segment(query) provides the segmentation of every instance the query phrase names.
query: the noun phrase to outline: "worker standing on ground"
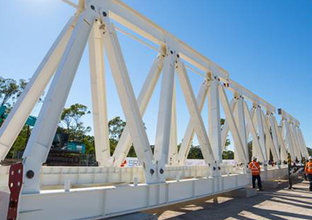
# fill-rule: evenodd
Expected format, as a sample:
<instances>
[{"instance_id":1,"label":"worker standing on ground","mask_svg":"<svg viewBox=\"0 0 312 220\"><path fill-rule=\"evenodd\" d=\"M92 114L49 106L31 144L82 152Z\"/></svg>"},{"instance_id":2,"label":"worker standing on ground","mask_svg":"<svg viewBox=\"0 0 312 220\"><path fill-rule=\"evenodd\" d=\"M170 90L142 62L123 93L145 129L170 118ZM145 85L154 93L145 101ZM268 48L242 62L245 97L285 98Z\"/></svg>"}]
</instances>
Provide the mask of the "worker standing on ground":
<instances>
[{"instance_id":1,"label":"worker standing on ground","mask_svg":"<svg viewBox=\"0 0 312 220\"><path fill-rule=\"evenodd\" d=\"M309 161L306 163L305 168L305 172L306 172L309 183L309 191L312 191L312 156L309 156Z\"/></svg>"},{"instance_id":2,"label":"worker standing on ground","mask_svg":"<svg viewBox=\"0 0 312 220\"><path fill-rule=\"evenodd\" d=\"M257 163L257 158L255 157L253 157L252 160L249 165L249 169L251 170L252 176L252 185L254 189L255 187L255 181L257 180L258 187L261 192L262 190L262 184L260 174L260 166L258 161Z\"/></svg>"}]
</instances>

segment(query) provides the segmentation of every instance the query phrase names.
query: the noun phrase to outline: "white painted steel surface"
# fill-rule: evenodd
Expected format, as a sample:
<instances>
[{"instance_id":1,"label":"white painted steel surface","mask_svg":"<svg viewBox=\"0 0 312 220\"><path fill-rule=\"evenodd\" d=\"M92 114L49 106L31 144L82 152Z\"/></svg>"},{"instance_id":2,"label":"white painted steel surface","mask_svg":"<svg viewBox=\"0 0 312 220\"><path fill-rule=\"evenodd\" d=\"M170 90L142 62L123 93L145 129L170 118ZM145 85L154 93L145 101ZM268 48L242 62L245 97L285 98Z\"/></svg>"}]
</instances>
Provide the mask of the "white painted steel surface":
<instances>
[{"instance_id":1,"label":"white painted steel surface","mask_svg":"<svg viewBox=\"0 0 312 220\"><path fill-rule=\"evenodd\" d=\"M292 160L306 158L308 154L299 123L296 119L284 110L279 110L281 120L279 128L275 115L276 111L274 106L229 78L229 74L222 68L140 14L119 0L80 0L78 5L65 0L77 9L77 13L68 22L40 65L4 123L0 130L0 160L4 159L39 97L51 78L53 79L23 156L24 173L34 171L34 178L23 177L23 188L20 200L19 219L92 219L122 214L184 201L243 187L249 183L250 176L247 166L251 156L256 156L267 167L271 151L274 161L280 165L290 152ZM100 167L47 167L42 165L46 160L58 122L88 38L89 38L90 67L96 158ZM115 22L137 35L123 31L126 35L146 45L146 40L157 44L151 48L158 50L158 54L151 67L138 97L135 96L116 32ZM106 93L105 88L104 51L105 51L127 124L112 157L108 138ZM142 119L160 76L161 76L161 89L155 147L155 153L153 153ZM189 121L179 151L177 146L176 89L176 75L189 112ZM204 159L199 165L190 166L187 156L196 134ZM229 131L233 135L236 165L230 164L221 159ZM191 74L187 73L185 66L194 71L202 71L203 81L196 100L190 80ZM139 167L119 167L126 157L132 144L138 157ZM263 171L263 180L277 178L285 175L286 169L283 165ZM0 166L0 189L6 188L9 167ZM209 120L207 132L201 112L207 99ZM220 112L223 108L225 116L225 123L221 129ZM249 133L252 137L252 155L248 153Z\"/></svg>"},{"instance_id":2,"label":"white painted steel surface","mask_svg":"<svg viewBox=\"0 0 312 220\"><path fill-rule=\"evenodd\" d=\"M157 207L189 200L224 192L243 187L249 184L249 174L239 174L226 176L210 178L202 178L198 179L194 178L180 181L167 181L166 183L154 184L139 184L138 186L130 185L98 187L79 189L73 189L69 192L65 193L63 191L53 190L42 191L40 194L22 195L20 207L20 218L24 220L29 219L55 219L55 213L59 213L57 218L61 220L78 219L94 219L123 214L140 210Z\"/></svg>"}]
</instances>

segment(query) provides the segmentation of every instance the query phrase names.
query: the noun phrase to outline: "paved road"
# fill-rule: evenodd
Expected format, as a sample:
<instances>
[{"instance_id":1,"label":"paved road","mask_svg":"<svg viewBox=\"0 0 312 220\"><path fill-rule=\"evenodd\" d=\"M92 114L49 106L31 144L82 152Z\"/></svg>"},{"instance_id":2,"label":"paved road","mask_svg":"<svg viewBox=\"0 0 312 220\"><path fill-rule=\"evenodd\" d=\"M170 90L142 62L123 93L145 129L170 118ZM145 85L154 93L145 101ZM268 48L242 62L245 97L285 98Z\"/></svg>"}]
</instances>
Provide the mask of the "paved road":
<instances>
[{"instance_id":1,"label":"paved road","mask_svg":"<svg viewBox=\"0 0 312 220\"><path fill-rule=\"evenodd\" d=\"M294 190L288 190L287 188L268 190L262 192L258 192L257 196L246 198L231 198L223 196L220 196L216 198L207 198L177 205L167 206L169 207L149 211L149 213L157 213L160 219L185 220L195 219L199 220L204 219L222 220L220 219L234 220L269 219L280 220L289 219L293 220L306 219L312 219L312 192L307 192L308 185L307 181L294 185Z\"/></svg>"}]
</instances>

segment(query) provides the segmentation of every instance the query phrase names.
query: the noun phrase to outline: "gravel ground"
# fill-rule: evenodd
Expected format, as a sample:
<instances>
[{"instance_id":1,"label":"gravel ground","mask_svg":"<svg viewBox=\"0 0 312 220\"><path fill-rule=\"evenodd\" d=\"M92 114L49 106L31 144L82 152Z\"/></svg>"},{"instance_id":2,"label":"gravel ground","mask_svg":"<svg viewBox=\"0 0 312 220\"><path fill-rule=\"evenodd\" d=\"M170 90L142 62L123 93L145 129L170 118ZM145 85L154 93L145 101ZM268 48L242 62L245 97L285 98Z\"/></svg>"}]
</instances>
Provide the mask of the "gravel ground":
<instances>
[{"instance_id":1,"label":"gravel ground","mask_svg":"<svg viewBox=\"0 0 312 220\"><path fill-rule=\"evenodd\" d=\"M256 196L248 198L233 198L222 196L206 198L198 200L165 207L163 208L153 210L149 210L148 213L156 213L160 219L186 220L193 219L211 219L216 220L223 219L232 220L236 219L240 220L261 219L277 219L275 220L290 219L294 220L303 219L312 219L312 192L308 192L308 182L304 182L298 183L294 185L294 189L290 190L283 188L267 190L260 192L258 192ZM284 188L287 184L283 184Z\"/></svg>"}]
</instances>

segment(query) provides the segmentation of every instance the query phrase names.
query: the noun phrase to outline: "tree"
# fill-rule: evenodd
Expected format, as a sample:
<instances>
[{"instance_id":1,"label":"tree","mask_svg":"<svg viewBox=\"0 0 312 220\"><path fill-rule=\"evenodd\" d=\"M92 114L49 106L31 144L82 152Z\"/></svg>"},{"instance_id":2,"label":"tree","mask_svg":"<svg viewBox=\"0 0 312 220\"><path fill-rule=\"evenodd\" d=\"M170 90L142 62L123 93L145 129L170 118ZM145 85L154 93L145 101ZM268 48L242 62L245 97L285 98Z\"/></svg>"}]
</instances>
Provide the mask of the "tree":
<instances>
[{"instance_id":1,"label":"tree","mask_svg":"<svg viewBox=\"0 0 312 220\"><path fill-rule=\"evenodd\" d=\"M65 125L66 129L66 132L69 136L69 140L73 142L73 140L82 142L86 133L91 131L91 129L88 125L86 128L81 120L82 117L88 114L90 114L90 112L86 106L82 104L77 103L72 105L68 108L64 108L64 109L61 115L61 122Z\"/></svg>"},{"instance_id":2,"label":"tree","mask_svg":"<svg viewBox=\"0 0 312 220\"><path fill-rule=\"evenodd\" d=\"M224 151L223 151L222 155L222 159L234 159L234 152L231 150L226 150Z\"/></svg>"},{"instance_id":3,"label":"tree","mask_svg":"<svg viewBox=\"0 0 312 220\"><path fill-rule=\"evenodd\" d=\"M126 124L126 122L122 120L119 116L116 117L110 120L108 124L109 128L109 138L118 141L123 131Z\"/></svg>"},{"instance_id":4,"label":"tree","mask_svg":"<svg viewBox=\"0 0 312 220\"><path fill-rule=\"evenodd\" d=\"M312 155L312 148L307 147L308 152L311 157Z\"/></svg>"},{"instance_id":5,"label":"tree","mask_svg":"<svg viewBox=\"0 0 312 220\"><path fill-rule=\"evenodd\" d=\"M0 91L1 105L4 105L11 106L12 102L14 102L20 95L26 86L27 82L24 80L23 79L19 80L19 83L15 82L17 81L13 79L10 79L0 78ZM10 102L11 100L11 104Z\"/></svg>"},{"instance_id":6,"label":"tree","mask_svg":"<svg viewBox=\"0 0 312 220\"><path fill-rule=\"evenodd\" d=\"M229 144L231 143L229 138L227 137L226 139L225 146L224 150L227 151L227 146L231 145ZM225 123L225 119L223 118L220 119L220 123L221 131L223 128Z\"/></svg>"},{"instance_id":7,"label":"tree","mask_svg":"<svg viewBox=\"0 0 312 220\"><path fill-rule=\"evenodd\" d=\"M112 155L117 145L123 131L126 124L126 122L122 120L119 116L116 116L108 122L109 133L110 151L111 155ZM133 149L130 149L131 152L133 152Z\"/></svg>"},{"instance_id":8,"label":"tree","mask_svg":"<svg viewBox=\"0 0 312 220\"><path fill-rule=\"evenodd\" d=\"M24 125L22 129L12 146L7 156L9 158L13 158L11 157L16 156L17 153L20 152L24 151L25 148L30 134L30 130L29 126L25 125Z\"/></svg>"},{"instance_id":9,"label":"tree","mask_svg":"<svg viewBox=\"0 0 312 220\"><path fill-rule=\"evenodd\" d=\"M190 159L203 159L203 156L201 151L200 146L193 146L193 144L190 148L190 150L187 158Z\"/></svg>"}]
</instances>

